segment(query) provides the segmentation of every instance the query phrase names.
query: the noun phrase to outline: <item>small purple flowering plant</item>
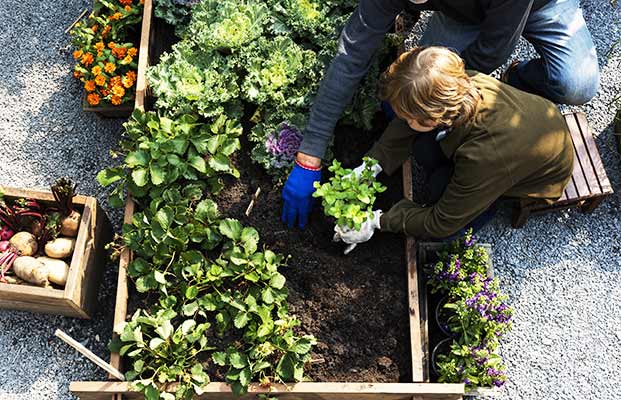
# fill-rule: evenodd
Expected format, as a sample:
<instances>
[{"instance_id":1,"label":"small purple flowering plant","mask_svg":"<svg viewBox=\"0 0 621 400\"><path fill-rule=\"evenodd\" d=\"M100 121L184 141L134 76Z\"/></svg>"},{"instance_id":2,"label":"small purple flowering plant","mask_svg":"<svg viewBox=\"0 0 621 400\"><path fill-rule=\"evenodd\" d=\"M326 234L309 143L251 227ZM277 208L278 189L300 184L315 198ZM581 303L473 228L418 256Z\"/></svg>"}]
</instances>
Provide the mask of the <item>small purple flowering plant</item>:
<instances>
[{"instance_id":1,"label":"small purple flowering plant","mask_svg":"<svg viewBox=\"0 0 621 400\"><path fill-rule=\"evenodd\" d=\"M264 167L269 174L277 178L285 177L290 171L294 164L297 152L302 141L303 136L299 128L294 124L288 121L273 125L261 125L260 129L256 129L255 135L251 136L251 140L257 143L252 152L252 158Z\"/></svg>"},{"instance_id":2,"label":"small purple flowering plant","mask_svg":"<svg viewBox=\"0 0 621 400\"><path fill-rule=\"evenodd\" d=\"M437 361L440 382L464 382L468 387L487 386L503 386L506 380L506 369L501 358L498 354L499 338L513 327L511 321L513 310L507 303L508 297L501 293L498 280L488 276L489 256L483 247L477 244L471 230L465 236L454 241L445 249L438 253L440 259L433 267L430 272L429 284L433 293L439 292L449 298L444 307L452 312L448 319L448 326L454 337L449 354L439 355Z\"/></svg>"}]
</instances>

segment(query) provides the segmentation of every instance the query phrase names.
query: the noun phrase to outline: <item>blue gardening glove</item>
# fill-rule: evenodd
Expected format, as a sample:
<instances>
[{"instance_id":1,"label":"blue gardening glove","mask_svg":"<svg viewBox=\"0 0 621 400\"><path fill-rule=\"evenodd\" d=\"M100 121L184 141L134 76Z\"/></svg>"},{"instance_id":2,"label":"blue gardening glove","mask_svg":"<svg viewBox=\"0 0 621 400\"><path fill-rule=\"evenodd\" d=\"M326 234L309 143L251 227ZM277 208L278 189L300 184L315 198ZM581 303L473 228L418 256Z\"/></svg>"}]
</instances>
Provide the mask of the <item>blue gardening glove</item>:
<instances>
[{"instance_id":1,"label":"blue gardening glove","mask_svg":"<svg viewBox=\"0 0 621 400\"><path fill-rule=\"evenodd\" d=\"M282 217L282 221L287 223L289 228L292 228L295 223L297 218L299 227L302 228L306 225L313 201L312 195L315 191L313 183L321 181L321 170L313 171L300 166L296 163L287 180L283 188L282 197L284 201Z\"/></svg>"}]
</instances>

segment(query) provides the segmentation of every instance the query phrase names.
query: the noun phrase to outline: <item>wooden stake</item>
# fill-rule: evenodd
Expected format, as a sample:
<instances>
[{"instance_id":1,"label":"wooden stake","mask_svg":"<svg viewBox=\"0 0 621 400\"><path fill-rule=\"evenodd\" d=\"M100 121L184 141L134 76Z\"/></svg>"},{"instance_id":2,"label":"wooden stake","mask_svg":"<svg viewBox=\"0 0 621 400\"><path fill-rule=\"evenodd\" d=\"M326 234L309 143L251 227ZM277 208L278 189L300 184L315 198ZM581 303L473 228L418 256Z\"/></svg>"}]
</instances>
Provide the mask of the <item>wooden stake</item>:
<instances>
[{"instance_id":1,"label":"wooden stake","mask_svg":"<svg viewBox=\"0 0 621 400\"><path fill-rule=\"evenodd\" d=\"M84 17L88 10L89 9L84 9L77 19L76 18L73 22L64 32L66 34Z\"/></svg>"},{"instance_id":2,"label":"wooden stake","mask_svg":"<svg viewBox=\"0 0 621 400\"><path fill-rule=\"evenodd\" d=\"M245 212L245 216L249 216L252 211L256 200L261 192L261 188L259 186L256 191L252 197L252 199L248 207Z\"/></svg>"},{"instance_id":3,"label":"wooden stake","mask_svg":"<svg viewBox=\"0 0 621 400\"><path fill-rule=\"evenodd\" d=\"M93 353L81 344L58 328L55 332L55 336L56 336L72 347L81 354L87 358L95 364L119 380L124 381L125 379L123 374L119 370L115 368Z\"/></svg>"}]
</instances>

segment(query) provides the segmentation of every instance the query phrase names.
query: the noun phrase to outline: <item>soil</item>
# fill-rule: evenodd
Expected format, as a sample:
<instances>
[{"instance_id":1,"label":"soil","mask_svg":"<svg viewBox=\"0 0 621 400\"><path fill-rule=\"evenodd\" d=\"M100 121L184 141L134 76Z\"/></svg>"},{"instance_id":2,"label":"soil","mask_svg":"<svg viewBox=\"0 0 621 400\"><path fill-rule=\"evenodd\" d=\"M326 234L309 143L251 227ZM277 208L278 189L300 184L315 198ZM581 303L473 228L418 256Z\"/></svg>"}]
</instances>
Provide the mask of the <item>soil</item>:
<instances>
[{"instance_id":1,"label":"soil","mask_svg":"<svg viewBox=\"0 0 621 400\"><path fill-rule=\"evenodd\" d=\"M316 206L305 229L289 229L281 220L281 190L264 171L249 160L250 143L244 143L237 162L241 175L240 179L226 182L226 190L216 199L223 214L240 219L244 224L253 226L261 233L262 242L273 250L292 256L283 272L288 281L290 309L301 321L300 333L315 335L319 342L314 351L313 362L306 373L312 381L389 382L411 381L410 350L404 241L403 236L376 232L371 241L360 245L347 256L343 255L345 244L332 242L334 223ZM343 127L336 133L335 156L347 167L356 167L385 126L384 121L378 121L376 132L364 133L356 129ZM383 175L379 178L389 189L378 197L377 207L385 210L402 198L401 170L390 177ZM262 191L249 217L245 217L245 211L257 186Z\"/></svg>"}]
</instances>

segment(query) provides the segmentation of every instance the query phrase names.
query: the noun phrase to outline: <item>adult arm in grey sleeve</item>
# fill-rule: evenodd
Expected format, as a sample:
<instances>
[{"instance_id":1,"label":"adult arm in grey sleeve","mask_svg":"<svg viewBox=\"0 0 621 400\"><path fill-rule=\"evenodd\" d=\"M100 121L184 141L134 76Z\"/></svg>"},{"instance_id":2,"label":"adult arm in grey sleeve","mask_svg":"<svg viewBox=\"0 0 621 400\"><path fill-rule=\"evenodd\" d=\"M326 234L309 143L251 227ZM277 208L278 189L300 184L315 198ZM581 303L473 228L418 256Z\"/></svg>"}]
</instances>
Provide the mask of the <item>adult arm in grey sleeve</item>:
<instances>
[{"instance_id":1,"label":"adult arm in grey sleeve","mask_svg":"<svg viewBox=\"0 0 621 400\"><path fill-rule=\"evenodd\" d=\"M337 53L326 73L314 101L309 120L304 133L304 138L299 151L311 156L322 158L333 134L333 130L343 111L350 101L362 77L366 74L373 56L383 41L385 35L393 24L396 17L405 7L407 0L360 0L359 6L355 10L342 31L339 40Z\"/></svg>"},{"instance_id":2,"label":"adult arm in grey sleeve","mask_svg":"<svg viewBox=\"0 0 621 400\"><path fill-rule=\"evenodd\" d=\"M489 74L504 63L512 53L524 29L533 4L533 0L497 0L491 2L490 6L486 11L485 19L483 20L478 38L463 51L461 55L464 59L468 69L474 69Z\"/></svg>"}]
</instances>

